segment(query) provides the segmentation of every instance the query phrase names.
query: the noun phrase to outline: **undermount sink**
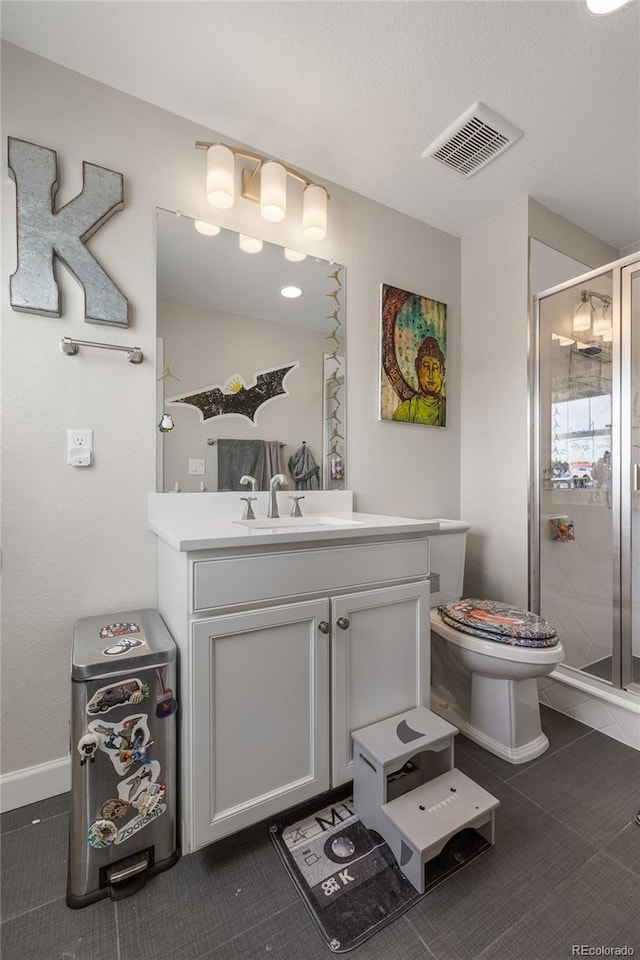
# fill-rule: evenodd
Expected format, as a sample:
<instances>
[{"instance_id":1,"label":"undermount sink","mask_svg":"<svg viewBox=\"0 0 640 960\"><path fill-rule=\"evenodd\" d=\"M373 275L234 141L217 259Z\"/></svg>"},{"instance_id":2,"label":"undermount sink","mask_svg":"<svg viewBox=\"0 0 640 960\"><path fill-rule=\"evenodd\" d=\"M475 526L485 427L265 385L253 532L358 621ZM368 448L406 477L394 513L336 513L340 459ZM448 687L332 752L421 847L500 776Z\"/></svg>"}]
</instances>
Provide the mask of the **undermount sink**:
<instances>
[{"instance_id":1,"label":"undermount sink","mask_svg":"<svg viewBox=\"0 0 640 960\"><path fill-rule=\"evenodd\" d=\"M294 528L298 529L322 526L333 526L346 527L363 525L361 521L351 520L344 518L321 515L308 515L300 517L263 518L251 520L237 520L231 522L243 525L250 529L257 529L284 530Z\"/></svg>"}]
</instances>

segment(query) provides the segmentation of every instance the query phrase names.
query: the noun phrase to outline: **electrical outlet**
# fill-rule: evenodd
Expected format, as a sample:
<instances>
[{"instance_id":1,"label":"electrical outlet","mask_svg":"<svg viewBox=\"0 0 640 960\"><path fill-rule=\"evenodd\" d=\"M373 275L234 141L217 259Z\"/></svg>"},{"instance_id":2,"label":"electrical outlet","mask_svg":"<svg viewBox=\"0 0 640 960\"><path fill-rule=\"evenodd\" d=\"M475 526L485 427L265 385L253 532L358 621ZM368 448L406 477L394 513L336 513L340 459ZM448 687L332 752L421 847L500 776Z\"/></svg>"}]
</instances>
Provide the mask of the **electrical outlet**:
<instances>
[{"instance_id":1,"label":"electrical outlet","mask_svg":"<svg viewBox=\"0 0 640 960\"><path fill-rule=\"evenodd\" d=\"M93 444L93 429L73 429L69 428L67 431L67 464L75 466L88 466L92 464Z\"/></svg>"}]
</instances>

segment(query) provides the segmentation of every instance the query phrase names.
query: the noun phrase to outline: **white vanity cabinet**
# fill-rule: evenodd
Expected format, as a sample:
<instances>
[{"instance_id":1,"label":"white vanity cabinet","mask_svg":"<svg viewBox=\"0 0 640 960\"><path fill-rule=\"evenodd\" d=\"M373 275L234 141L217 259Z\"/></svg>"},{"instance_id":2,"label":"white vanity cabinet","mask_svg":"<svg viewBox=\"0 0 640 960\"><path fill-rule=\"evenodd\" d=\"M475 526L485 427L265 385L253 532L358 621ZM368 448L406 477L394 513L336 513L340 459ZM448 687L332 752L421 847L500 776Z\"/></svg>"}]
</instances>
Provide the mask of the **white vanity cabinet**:
<instances>
[{"instance_id":1,"label":"white vanity cabinet","mask_svg":"<svg viewBox=\"0 0 640 960\"><path fill-rule=\"evenodd\" d=\"M419 705L430 705L429 544L425 522L371 518L361 531L314 531L309 535L240 536L242 527L223 537L198 540L163 535L158 524L158 607L179 648L180 757L182 848L186 854L353 778L351 731Z\"/></svg>"},{"instance_id":2,"label":"white vanity cabinet","mask_svg":"<svg viewBox=\"0 0 640 960\"><path fill-rule=\"evenodd\" d=\"M193 736L191 751L193 755L192 834L195 848L321 793L329 788L329 601L325 598L195 621L192 628L193 670L192 696Z\"/></svg>"}]
</instances>

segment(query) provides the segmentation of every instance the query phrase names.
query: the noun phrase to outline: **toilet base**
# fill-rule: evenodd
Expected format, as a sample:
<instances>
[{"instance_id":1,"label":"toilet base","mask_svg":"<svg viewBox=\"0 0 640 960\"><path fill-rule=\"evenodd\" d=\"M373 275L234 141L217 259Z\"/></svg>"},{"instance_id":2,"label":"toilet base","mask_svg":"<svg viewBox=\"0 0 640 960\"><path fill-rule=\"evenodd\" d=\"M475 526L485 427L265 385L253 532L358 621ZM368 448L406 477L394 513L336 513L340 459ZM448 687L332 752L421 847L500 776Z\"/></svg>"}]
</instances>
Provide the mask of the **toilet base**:
<instances>
[{"instance_id":1,"label":"toilet base","mask_svg":"<svg viewBox=\"0 0 640 960\"><path fill-rule=\"evenodd\" d=\"M536 758L545 752L550 743L541 729L536 679L518 681L485 677L476 674L472 676L471 695L471 707L469 715L465 715L458 704L445 701L435 688L432 692L431 710L458 727L464 735L498 757L512 764L521 764Z\"/></svg>"}]
</instances>

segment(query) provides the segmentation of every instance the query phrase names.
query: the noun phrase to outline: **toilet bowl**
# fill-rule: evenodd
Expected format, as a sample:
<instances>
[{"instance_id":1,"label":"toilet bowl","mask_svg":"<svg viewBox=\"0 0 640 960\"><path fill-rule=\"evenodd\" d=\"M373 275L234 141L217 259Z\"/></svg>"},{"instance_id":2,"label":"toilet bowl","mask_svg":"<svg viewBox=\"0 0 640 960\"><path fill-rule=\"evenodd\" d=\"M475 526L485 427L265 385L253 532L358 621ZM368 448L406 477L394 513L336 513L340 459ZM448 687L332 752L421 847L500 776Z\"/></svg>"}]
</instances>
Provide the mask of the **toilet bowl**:
<instances>
[{"instance_id":1,"label":"toilet bowl","mask_svg":"<svg viewBox=\"0 0 640 960\"><path fill-rule=\"evenodd\" d=\"M458 727L467 737L508 762L518 764L539 757L550 745L541 728L536 678L548 675L565 658L562 644L556 640L547 640L548 646L531 645L537 641L525 639L514 642L505 637L494 639L468 632L451 624L450 618L445 622L436 607L458 600L462 595L462 580L466 534L469 525L461 521L440 521L442 533L431 540L431 570L439 575L439 588L432 594L431 629L443 642L432 645L433 681L431 709Z\"/></svg>"}]
</instances>

